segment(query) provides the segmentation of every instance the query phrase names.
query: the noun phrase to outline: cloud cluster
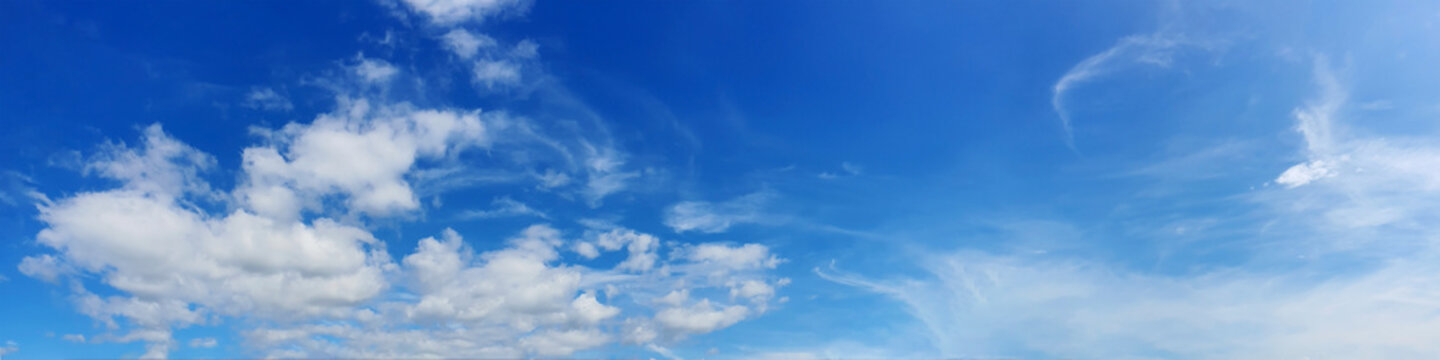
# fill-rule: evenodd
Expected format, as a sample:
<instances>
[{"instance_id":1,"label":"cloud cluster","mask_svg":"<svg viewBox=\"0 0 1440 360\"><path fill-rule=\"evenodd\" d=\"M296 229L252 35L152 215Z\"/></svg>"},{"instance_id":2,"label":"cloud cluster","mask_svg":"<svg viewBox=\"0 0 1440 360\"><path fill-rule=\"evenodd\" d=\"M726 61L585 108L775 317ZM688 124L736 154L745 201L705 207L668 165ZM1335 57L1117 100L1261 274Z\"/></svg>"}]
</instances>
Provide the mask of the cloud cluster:
<instances>
[{"instance_id":1,"label":"cloud cluster","mask_svg":"<svg viewBox=\"0 0 1440 360\"><path fill-rule=\"evenodd\" d=\"M482 253L473 251L454 230L419 242L417 249L397 262L385 250L384 243L355 221L323 216L328 213L382 216L414 209L417 201L403 178L417 159L484 145L484 127L479 115L430 111L372 113L357 101L339 115L328 114L307 125L292 124L267 136L272 143L245 150L242 182L229 197L212 190L202 175L215 164L211 157L165 134L157 124L147 127L142 146L109 145L86 169L121 183L117 188L76 194L41 206L41 220L46 226L36 240L56 252L27 257L19 267L26 275L54 282L69 280L78 309L118 332L91 337L97 341L144 341L150 345L146 357L162 357L177 346L171 332L176 328L242 318L261 325L246 332L247 343L275 356L393 357L401 356L487 357L558 356L622 340L612 328L647 329L648 333L625 338L634 343L666 342L719 329L763 312L783 282L763 274L781 261L760 244L731 245L714 243L681 246L665 259L659 238L619 227L583 239L566 240L561 231L546 225L533 225L508 241L506 248ZM562 263L561 251L591 244L582 257L593 259L623 249L627 257L609 270ZM732 296L651 302L665 293L721 288ZM100 296L86 289L81 278L91 275L122 295ZM610 303L618 301L634 303L627 312Z\"/></svg>"},{"instance_id":2,"label":"cloud cluster","mask_svg":"<svg viewBox=\"0 0 1440 360\"><path fill-rule=\"evenodd\" d=\"M240 328L247 349L263 356L361 358L565 356L611 344L632 344L655 348L766 313L787 281L769 274L783 261L761 244L665 244L658 237L622 227L586 228L575 237L550 224L535 224L508 238L501 248L480 252L453 229L419 241L413 252L393 255L372 230L374 222L424 219L426 197L438 208L443 192L490 181L532 183L534 190L595 208L640 175L626 163L627 156L603 136L558 135L523 117L476 109L424 108L389 97L388 88L413 74L388 61L360 56L341 63L342 71L315 82L336 92L335 108L307 122L250 130L259 140L242 151L239 169L220 169L215 158L167 134L158 124L145 127L139 144L108 143L84 162L84 173L110 180L111 187L48 198L36 195L43 229L35 240L51 252L24 257L18 268L26 275L70 288L75 308L104 325L103 333L66 335L80 342L145 342L145 358L162 358L183 344L200 348L217 346L216 338L175 339L178 328L224 324ZM536 45L526 40L502 50L497 40L458 27L468 21L524 8L524 1L405 1L437 26L450 29L440 40L462 61L473 62L476 87L491 88L521 84L523 64L536 58ZM547 214L502 195L493 209L460 213L462 220L527 215L553 221ZM290 111L289 101L267 87L250 93L246 103L261 110ZM232 189L218 188L212 180L226 173L238 176Z\"/></svg>"}]
</instances>

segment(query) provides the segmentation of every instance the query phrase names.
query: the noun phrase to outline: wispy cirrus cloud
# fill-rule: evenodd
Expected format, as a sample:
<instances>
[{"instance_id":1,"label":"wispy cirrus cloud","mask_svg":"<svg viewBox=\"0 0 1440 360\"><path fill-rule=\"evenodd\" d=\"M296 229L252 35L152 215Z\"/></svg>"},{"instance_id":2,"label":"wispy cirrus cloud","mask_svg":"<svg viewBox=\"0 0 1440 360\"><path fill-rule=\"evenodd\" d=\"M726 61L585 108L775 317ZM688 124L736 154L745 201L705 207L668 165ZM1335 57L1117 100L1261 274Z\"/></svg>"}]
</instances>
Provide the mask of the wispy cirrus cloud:
<instances>
[{"instance_id":1,"label":"wispy cirrus cloud","mask_svg":"<svg viewBox=\"0 0 1440 360\"><path fill-rule=\"evenodd\" d=\"M1434 265L1440 253L1430 236L1439 230L1435 205L1440 198L1440 153L1432 134L1399 139L1365 135L1342 122L1347 97L1345 87L1324 57L1313 61L1317 96L1293 112L1295 128L1304 140L1301 163L1278 173L1275 181L1284 187L1262 187L1253 193L1230 198L1229 205L1250 208L1246 219L1212 219L1211 226L1247 228L1246 260L1176 273L1153 272L1099 260L1044 254L970 251L934 252L917 256L926 275L881 280L857 275L833 268L815 268L822 278L880 293L903 304L913 317L925 324L931 342L941 356L1021 356L1239 358L1287 358L1322 357L1417 358L1440 350L1426 335L1440 327L1440 304L1431 301L1440 285Z\"/></svg>"},{"instance_id":2,"label":"wispy cirrus cloud","mask_svg":"<svg viewBox=\"0 0 1440 360\"><path fill-rule=\"evenodd\" d=\"M1194 51L1212 52L1225 48L1225 40L1166 30L1162 30L1152 33L1128 36L1121 39L1109 48L1084 59L1065 72L1051 87L1051 107L1059 118L1064 142L1070 149L1075 150L1074 108L1072 109L1069 99L1074 91L1088 83L1096 81L1110 75L1139 68L1171 68L1178 57Z\"/></svg>"},{"instance_id":3,"label":"wispy cirrus cloud","mask_svg":"<svg viewBox=\"0 0 1440 360\"><path fill-rule=\"evenodd\" d=\"M765 222L768 218L763 212L763 207L777 195L769 191L760 191L722 202L690 201L684 201L673 205L666 210L664 216L664 223L678 233L693 231L708 233L717 233L726 231L732 226L741 224Z\"/></svg>"}]
</instances>

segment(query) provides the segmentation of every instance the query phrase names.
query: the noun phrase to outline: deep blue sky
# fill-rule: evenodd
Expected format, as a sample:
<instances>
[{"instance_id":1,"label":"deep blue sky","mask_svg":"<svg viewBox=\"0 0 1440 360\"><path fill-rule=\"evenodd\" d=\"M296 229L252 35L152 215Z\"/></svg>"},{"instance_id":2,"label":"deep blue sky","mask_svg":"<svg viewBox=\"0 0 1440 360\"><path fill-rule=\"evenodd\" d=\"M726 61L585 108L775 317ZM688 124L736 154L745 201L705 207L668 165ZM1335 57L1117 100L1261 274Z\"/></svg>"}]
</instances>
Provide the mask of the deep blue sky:
<instances>
[{"instance_id":1,"label":"deep blue sky","mask_svg":"<svg viewBox=\"0 0 1440 360\"><path fill-rule=\"evenodd\" d=\"M1423 1L1339 2L996 1L389 1L339 2L0 2L0 266L0 356L16 359L107 357L368 357L831 358L835 357L1210 358L1415 358L1435 353L1439 190L1440 6Z\"/></svg>"}]
</instances>

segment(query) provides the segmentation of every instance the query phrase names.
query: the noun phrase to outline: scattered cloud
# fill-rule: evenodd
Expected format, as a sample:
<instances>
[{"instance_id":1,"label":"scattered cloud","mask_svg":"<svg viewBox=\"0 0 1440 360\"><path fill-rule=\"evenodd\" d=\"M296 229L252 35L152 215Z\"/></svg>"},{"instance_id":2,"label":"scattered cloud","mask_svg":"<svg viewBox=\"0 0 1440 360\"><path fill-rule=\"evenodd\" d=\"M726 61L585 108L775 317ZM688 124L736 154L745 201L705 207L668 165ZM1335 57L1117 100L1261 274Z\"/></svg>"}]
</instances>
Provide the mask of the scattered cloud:
<instances>
[{"instance_id":1,"label":"scattered cloud","mask_svg":"<svg viewBox=\"0 0 1440 360\"><path fill-rule=\"evenodd\" d=\"M664 215L664 223L678 233L690 231L696 231L706 233L719 233L727 230L734 225L749 223L762 223L768 220L762 208L776 196L770 191L761 191L718 203L699 201L685 201L676 204L667 209Z\"/></svg>"},{"instance_id":2,"label":"scattered cloud","mask_svg":"<svg viewBox=\"0 0 1440 360\"><path fill-rule=\"evenodd\" d=\"M1315 78L1321 95L1293 113L1304 142L1303 161L1285 171L1274 181L1287 186L1258 189L1235 206L1251 206L1259 227L1249 232L1246 260L1226 266L1162 274L1092 260L1045 254L993 253L973 251L933 252L917 256L926 276L879 280L831 269L814 269L822 278L883 294L901 303L926 329L930 341L941 356L1109 357L1266 358L1418 358L1440 350L1426 335L1440 326L1440 303L1431 301L1440 285L1436 265L1440 249L1433 245L1440 191L1440 151L1431 140L1364 136L1338 123L1345 107L1345 90L1323 57L1315 61Z\"/></svg>"},{"instance_id":3,"label":"scattered cloud","mask_svg":"<svg viewBox=\"0 0 1440 360\"><path fill-rule=\"evenodd\" d=\"M27 256L20 267L27 275L54 282L79 276L93 276L118 295L101 296L73 282L73 300L81 312L105 324L110 331L92 338L100 342L147 342L147 356L161 357L176 348L173 329L231 319L255 319L256 327L243 333L248 343L277 356L377 357L473 357L562 356L625 338L609 330L622 323L641 324L655 333L643 343L672 341L722 328L764 312L776 288L789 281L763 275L782 261L761 244L701 244L679 248L669 260L660 257L661 240L651 235L617 227L573 241L551 226L534 225L507 241L507 248L480 253L469 248L454 230L420 241L415 251L396 262L385 250L384 243L362 227L328 217L301 218L245 196L219 197L200 175L213 164L209 157L152 126L139 147L111 145L86 168L121 183L114 189L75 194L41 207L42 230L36 240L56 253ZM237 195L248 194L260 185L306 198L322 192L354 197L379 179L392 181L410 170L407 157L448 151L461 142L423 139L477 139L463 134L465 115L418 111L387 111L365 127L328 126L326 122L369 118L370 111L357 101L339 115L326 115L309 125L291 124L269 137L275 144L247 149ZM577 264L561 264L558 249L592 242L594 255L625 249L629 256L611 269L593 269ZM615 307L616 297L647 299L669 292L717 288L715 296L659 309ZM204 198L239 200L230 212L213 213L190 204ZM365 163L335 163L329 154L366 154L369 149L390 149ZM384 208L362 200L318 204L371 211ZM501 212L526 213L524 204L500 198ZM408 197L391 197L390 206L410 204ZM209 347L213 340L193 339L191 347ZM281 152L274 147L289 149L284 157L254 155ZM386 128L392 121L404 125L399 132Z\"/></svg>"}]
</instances>

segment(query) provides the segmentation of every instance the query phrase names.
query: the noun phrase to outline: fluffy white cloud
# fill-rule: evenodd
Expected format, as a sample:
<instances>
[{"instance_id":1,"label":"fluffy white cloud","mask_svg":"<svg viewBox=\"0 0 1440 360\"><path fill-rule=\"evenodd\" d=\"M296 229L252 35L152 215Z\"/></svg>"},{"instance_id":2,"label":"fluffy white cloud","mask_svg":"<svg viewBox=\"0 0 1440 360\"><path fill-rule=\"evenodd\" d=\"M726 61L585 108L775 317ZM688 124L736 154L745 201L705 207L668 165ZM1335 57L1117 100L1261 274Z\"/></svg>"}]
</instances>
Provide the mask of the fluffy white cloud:
<instances>
[{"instance_id":1,"label":"fluffy white cloud","mask_svg":"<svg viewBox=\"0 0 1440 360\"><path fill-rule=\"evenodd\" d=\"M463 112L415 109L405 104L373 108L366 99L342 99L340 110L319 116L310 124L290 124L278 130L268 132L271 145L247 148L243 153L246 183L236 194L243 203L260 214L285 219L296 219L304 208L316 208L319 198L332 194L345 195L348 209L374 216L385 216L418 209L419 202L405 177L418 159L443 157L468 148L486 146L489 142L488 134L496 116L481 114L477 111Z\"/></svg>"},{"instance_id":2,"label":"fluffy white cloud","mask_svg":"<svg viewBox=\"0 0 1440 360\"><path fill-rule=\"evenodd\" d=\"M604 250L611 251L618 250L623 247L627 249L629 256L615 268L619 269L638 272L645 272L653 268L658 258L656 251L660 244L659 240L652 235L640 233L626 229L616 229L600 234L595 239L594 243Z\"/></svg>"},{"instance_id":3,"label":"fluffy white cloud","mask_svg":"<svg viewBox=\"0 0 1440 360\"><path fill-rule=\"evenodd\" d=\"M749 313L749 309L742 305L718 306L712 303L707 299L703 299L690 306L680 306L667 308L660 311L655 315L655 321L664 328L683 334L698 334L711 332L721 328L727 327L745 318Z\"/></svg>"},{"instance_id":4,"label":"fluffy white cloud","mask_svg":"<svg viewBox=\"0 0 1440 360\"><path fill-rule=\"evenodd\" d=\"M745 244L737 247L733 247L720 244L707 244L695 245L689 248L685 255L690 260L701 263L722 265L723 268L740 270L747 269L775 268L781 261L778 257L770 253L767 247L757 244Z\"/></svg>"},{"instance_id":5,"label":"fluffy white cloud","mask_svg":"<svg viewBox=\"0 0 1440 360\"><path fill-rule=\"evenodd\" d=\"M618 342L656 347L689 336L721 329L762 313L784 281L767 275L781 260L761 244L680 244L664 258L659 237L614 226L569 241L551 225L532 225L497 249L477 252L452 230L419 241L414 250L396 261L367 222L426 218L419 199L498 178L494 183L538 182L533 189L596 207L640 177L601 126L561 137L534 122L493 111L422 108L390 98L390 90L412 74L387 61L358 56L315 84L336 92L336 108L307 122L289 123L277 129L251 128L260 142L243 150L234 188L216 190L208 180L219 174L216 159L169 136L156 124L145 129L140 145L110 144L84 163L84 172L116 181L114 188L70 193L53 201L35 192L43 228L35 241L51 251L24 257L18 267L27 276L70 287L76 308L105 326L102 334L65 336L78 342L146 342L145 358L161 358L186 343L175 340L175 329L204 324L239 326L243 346L271 357L406 358L505 358L559 356ZM506 86L518 83L526 62L536 58L537 44L525 40L503 51L490 38L456 29L442 38L456 55L477 61L477 82ZM407 1L441 26L524 7L519 2ZM463 218L545 214L507 196L498 196L493 209L459 214ZM290 111L289 102L272 90L258 88L247 97L253 107ZM602 267L565 262L558 249L571 249ZM676 292L687 295L670 305L651 300ZM189 339L190 347L215 347L218 339ZM493 168L479 169L468 161L480 153ZM627 257L615 264L601 254L623 250Z\"/></svg>"},{"instance_id":6,"label":"fluffy white cloud","mask_svg":"<svg viewBox=\"0 0 1440 360\"><path fill-rule=\"evenodd\" d=\"M529 0L404 0L405 4L428 17L433 22L439 25L451 25L468 21L480 21L487 17L497 15L507 11L523 11L529 4Z\"/></svg>"},{"instance_id":7,"label":"fluffy white cloud","mask_svg":"<svg viewBox=\"0 0 1440 360\"><path fill-rule=\"evenodd\" d=\"M607 271L560 263L557 248L566 242L557 229L535 224L509 240L505 248L476 254L455 231L446 231L440 239L422 238L415 251L401 262L415 300L387 301L376 306L378 321L354 320L354 324L308 325L291 328L258 329L245 336L266 348L283 349L270 354L276 356L336 357L415 356L469 356L516 357L525 354L560 357L620 340L639 344L680 339L724 328L758 313L745 306L716 304L719 299L702 298L686 306L690 296L667 296L673 302L657 301L651 303L660 307L652 317L602 302L595 288L621 289L604 291L613 303L615 295L641 299L661 291L688 295L691 288L732 286L756 306L766 306L763 298L787 280L766 284L761 273L732 269L741 282L723 285L691 276L691 269L716 265L692 263L681 257L663 265L676 270L669 277L657 279L628 276L623 265ZM606 242L612 250L653 240L653 236L622 229ZM340 339L344 346L318 340L319 336Z\"/></svg>"},{"instance_id":8,"label":"fluffy white cloud","mask_svg":"<svg viewBox=\"0 0 1440 360\"><path fill-rule=\"evenodd\" d=\"M724 232L734 225L746 223L758 223L766 220L761 208L774 197L773 193L762 191L739 197L725 202L717 203L698 201L688 201L677 203L666 210L664 222L676 232L697 231L707 233L715 233Z\"/></svg>"}]
</instances>

